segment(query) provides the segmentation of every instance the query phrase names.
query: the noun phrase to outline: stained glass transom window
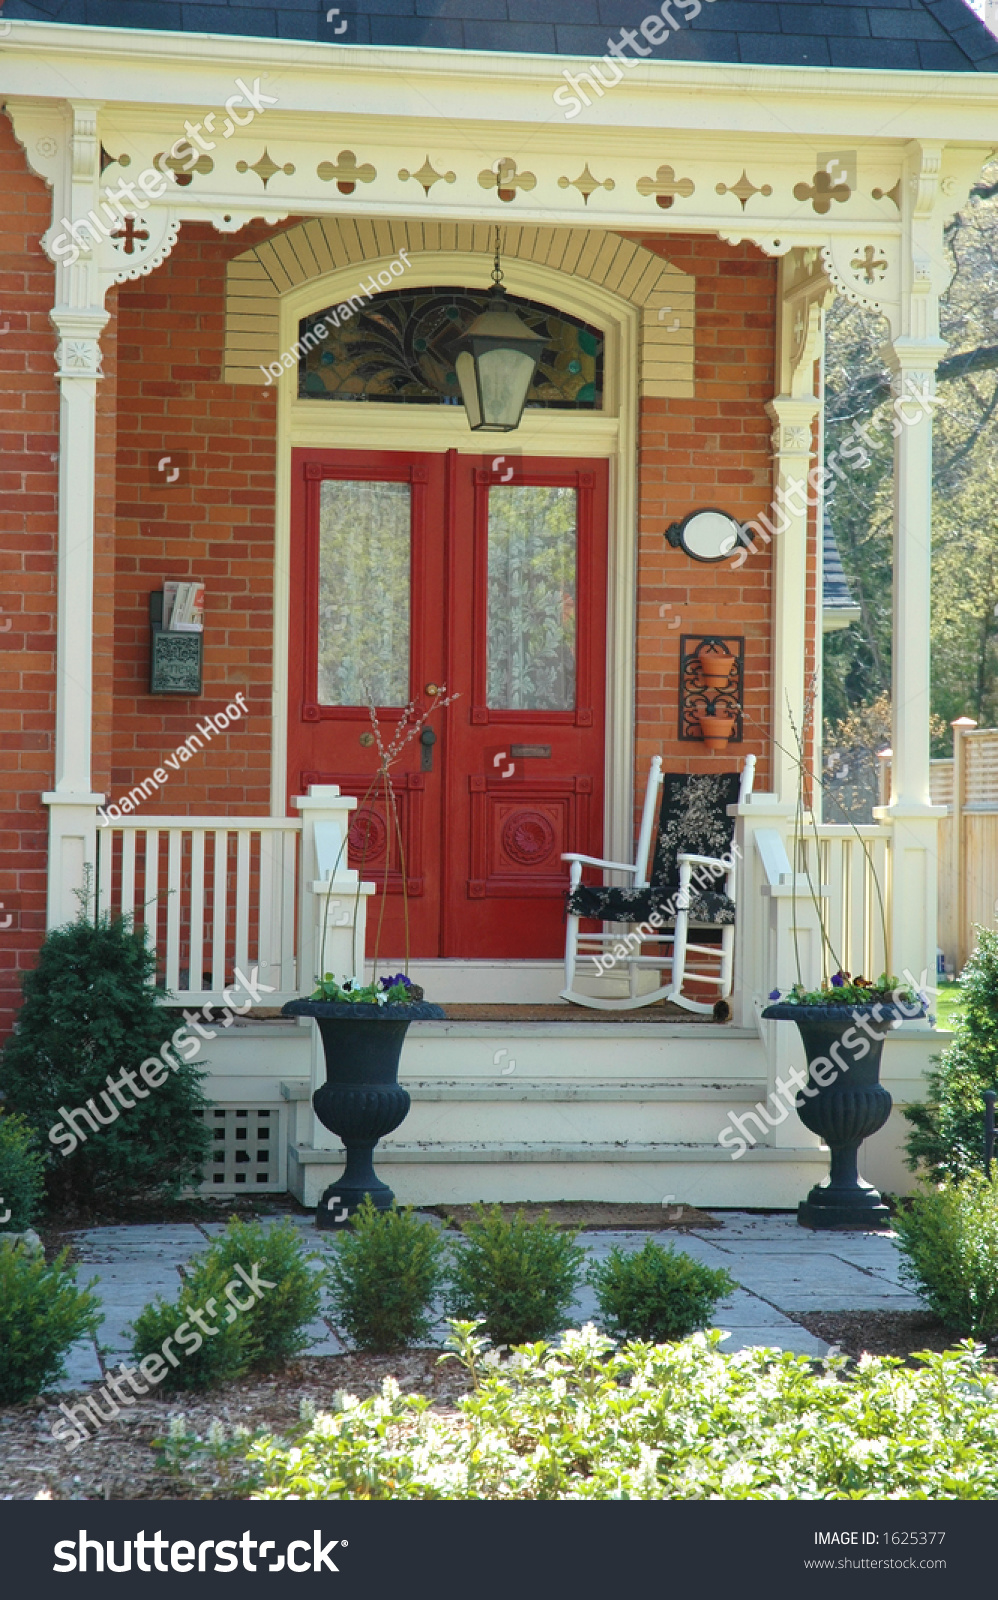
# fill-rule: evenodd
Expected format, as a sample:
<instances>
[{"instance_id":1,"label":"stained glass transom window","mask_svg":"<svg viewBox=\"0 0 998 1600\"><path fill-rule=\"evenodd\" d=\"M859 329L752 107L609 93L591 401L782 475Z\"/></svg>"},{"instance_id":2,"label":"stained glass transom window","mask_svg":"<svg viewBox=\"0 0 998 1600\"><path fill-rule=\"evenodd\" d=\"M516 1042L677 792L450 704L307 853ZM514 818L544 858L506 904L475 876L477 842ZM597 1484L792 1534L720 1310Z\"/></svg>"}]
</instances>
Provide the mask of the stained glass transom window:
<instances>
[{"instance_id":1,"label":"stained glass transom window","mask_svg":"<svg viewBox=\"0 0 998 1600\"><path fill-rule=\"evenodd\" d=\"M572 487L513 485L490 487L488 529L487 704L491 709L568 711L574 709L576 694L576 611L577 519L576 490Z\"/></svg>"},{"instance_id":2,"label":"stained glass transom window","mask_svg":"<svg viewBox=\"0 0 998 1600\"><path fill-rule=\"evenodd\" d=\"M454 364L460 338L487 305L488 291L444 287L388 291L369 300L359 293L350 300L303 318L299 325L299 398L419 404L462 404ZM603 334L571 315L511 294L508 299L527 326L547 341L526 405L530 408L598 410L602 408Z\"/></svg>"}]
</instances>

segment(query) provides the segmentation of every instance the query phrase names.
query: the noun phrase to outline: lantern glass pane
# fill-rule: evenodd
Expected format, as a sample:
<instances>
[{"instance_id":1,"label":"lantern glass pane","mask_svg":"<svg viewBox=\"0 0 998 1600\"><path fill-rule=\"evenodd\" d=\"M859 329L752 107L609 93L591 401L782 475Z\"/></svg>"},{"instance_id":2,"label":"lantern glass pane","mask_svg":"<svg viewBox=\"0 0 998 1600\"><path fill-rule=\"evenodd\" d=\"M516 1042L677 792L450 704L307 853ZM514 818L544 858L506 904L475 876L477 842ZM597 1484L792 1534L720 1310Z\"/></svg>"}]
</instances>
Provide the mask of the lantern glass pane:
<instances>
[{"instance_id":1,"label":"lantern glass pane","mask_svg":"<svg viewBox=\"0 0 998 1600\"><path fill-rule=\"evenodd\" d=\"M534 367L534 357L509 348L497 348L478 355L479 383L484 424L511 430L518 425Z\"/></svg>"}]
</instances>

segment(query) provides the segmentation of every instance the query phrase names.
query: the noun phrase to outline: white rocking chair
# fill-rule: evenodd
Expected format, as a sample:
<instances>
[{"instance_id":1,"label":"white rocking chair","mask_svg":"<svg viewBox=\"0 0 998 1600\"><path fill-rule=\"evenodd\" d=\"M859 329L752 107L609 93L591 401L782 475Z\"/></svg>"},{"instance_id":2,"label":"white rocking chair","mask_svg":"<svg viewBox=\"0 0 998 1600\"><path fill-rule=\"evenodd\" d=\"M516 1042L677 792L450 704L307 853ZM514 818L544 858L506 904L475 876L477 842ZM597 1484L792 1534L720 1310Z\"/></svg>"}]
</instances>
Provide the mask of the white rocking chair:
<instances>
[{"instance_id":1,"label":"white rocking chair","mask_svg":"<svg viewBox=\"0 0 998 1600\"><path fill-rule=\"evenodd\" d=\"M565 963L566 985L561 998L590 1008L615 1011L636 1009L665 999L694 1013L711 1014L717 1002L696 999L682 993L685 982L718 989L718 1000L731 994L737 864L732 853L734 822L727 814L728 805L744 803L752 791L756 757L747 755L740 774L664 774L659 755L651 760L634 865L569 853L561 857L570 864ZM586 994L577 987L580 963L592 957L595 976L605 981L608 972L627 982L627 996ZM582 884L585 867L631 874L632 884L626 888ZM628 931L584 932L580 925L585 920L637 925ZM689 943L690 928L720 930L719 943ZM668 974L668 981L641 993L641 975L649 971ZM662 795L653 855L652 840L660 788ZM642 954L644 947L654 942L659 953ZM661 953L664 944L672 945L669 954Z\"/></svg>"}]
</instances>

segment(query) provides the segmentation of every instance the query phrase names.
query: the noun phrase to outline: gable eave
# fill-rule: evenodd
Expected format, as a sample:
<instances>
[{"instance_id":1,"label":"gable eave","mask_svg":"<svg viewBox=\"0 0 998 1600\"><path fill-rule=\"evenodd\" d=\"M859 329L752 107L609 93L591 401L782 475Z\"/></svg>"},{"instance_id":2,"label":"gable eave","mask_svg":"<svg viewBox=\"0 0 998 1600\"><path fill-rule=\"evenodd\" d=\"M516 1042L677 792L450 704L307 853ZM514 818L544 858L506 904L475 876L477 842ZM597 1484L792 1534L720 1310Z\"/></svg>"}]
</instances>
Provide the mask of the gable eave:
<instances>
[{"instance_id":1,"label":"gable eave","mask_svg":"<svg viewBox=\"0 0 998 1600\"><path fill-rule=\"evenodd\" d=\"M842 137L843 114L849 114L849 136L890 140L930 137L980 144L998 140L998 72L935 71L651 60L639 64L573 123L551 100L566 73L584 73L593 58L434 48L342 44L13 20L0 48L5 96L99 101L104 104L201 106L224 103L236 75L256 72L282 84L284 103L299 112L486 123L529 123L576 133L663 127L662 96L669 97L669 128Z\"/></svg>"}]
</instances>

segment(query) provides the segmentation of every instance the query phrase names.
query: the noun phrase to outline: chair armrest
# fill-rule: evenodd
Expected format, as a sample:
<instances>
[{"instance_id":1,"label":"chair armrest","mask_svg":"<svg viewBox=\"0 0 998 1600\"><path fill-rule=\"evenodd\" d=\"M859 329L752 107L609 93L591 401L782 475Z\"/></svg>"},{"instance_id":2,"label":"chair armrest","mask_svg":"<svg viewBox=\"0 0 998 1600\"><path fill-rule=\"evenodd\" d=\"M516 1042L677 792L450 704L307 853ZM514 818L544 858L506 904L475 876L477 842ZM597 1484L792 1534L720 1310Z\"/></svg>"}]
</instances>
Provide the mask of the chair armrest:
<instances>
[{"instance_id":1,"label":"chair armrest","mask_svg":"<svg viewBox=\"0 0 998 1600\"><path fill-rule=\"evenodd\" d=\"M726 873L733 869L734 863L733 859L714 858L688 853L680 853L676 858L681 867L685 863L719 867Z\"/></svg>"},{"instance_id":2,"label":"chair armrest","mask_svg":"<svg viewBox=\"0 0 998 1600\"><path fill-rule=\"evenodd\" d=\"M565 853L560 857L564 861L636 874L639 870L637 866L633 864L623 863L591 857L577 853Z\"/></svg>"}]
</instances>

